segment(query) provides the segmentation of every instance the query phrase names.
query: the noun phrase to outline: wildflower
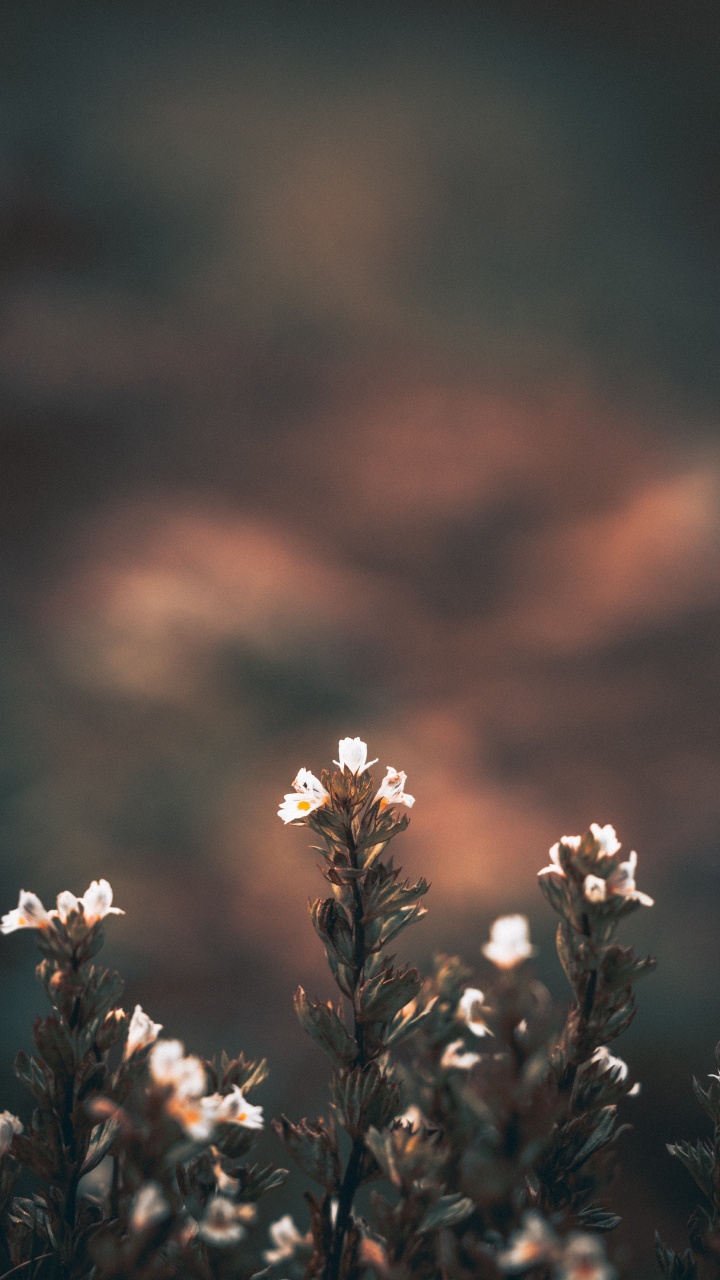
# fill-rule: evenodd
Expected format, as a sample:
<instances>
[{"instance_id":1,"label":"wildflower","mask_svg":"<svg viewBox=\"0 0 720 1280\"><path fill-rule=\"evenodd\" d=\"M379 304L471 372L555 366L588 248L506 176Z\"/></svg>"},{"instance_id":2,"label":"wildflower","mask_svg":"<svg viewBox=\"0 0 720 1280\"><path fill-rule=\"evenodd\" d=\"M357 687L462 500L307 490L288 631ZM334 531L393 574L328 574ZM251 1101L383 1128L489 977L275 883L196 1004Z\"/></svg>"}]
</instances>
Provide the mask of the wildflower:
<instances>
[{"instance_id":1,"label":"wildflower","mask_svg":"<svg viewBox=\"0 0 720 1280\"><path fill-rule=\"evenodd\" d=\"M616 1275L615 1269L607 1259L603 1242L599 1237L586 1233L578 1232L570 1235L567 1240L556 1273L556 1280L612 1280Z\"/></svg>"},{"instance_id":2,"label":"wildflower","mask_svg":"<svg viewBox=\"0 0 720 1280\"><path fill-rule=\"evenodd\" d=\"M628 1066L622 1059L611 1054L606 1046L599 1046L592 1055L590 1061L599 1064L600 1074L609 1074L614 1083L622 1083L628 1076Z\"/></svg>"},{"instance_id":3,"label":"wildflower","mask_svg":"<svg viewBox=\"0 0 720 1280\"><path fill-rule=\"evenodd\" d=\"M0 1157L4 1156L10 1148L12 1141L14 1135L23 1133L23 1125L19 1118L9 1111L6 1110L0 1113Z\"/></svg>"},{"instance_id":4,"label":"wildflower","mask_svg":"<svg viewBox=\"0 0 720 1280\"><path fill-rule=\"evenodd\" d=\"M480 1055L471 1051L463 1052L464 1044L463 1039L457 1039L446 1046L439 1065L445 1069L470 1070L481 1061Z\"/></svg>"},{"instance_id":5,"label":"wildflower","mask_svg":"<svg viewBox=\"0 0 720 1280\"><path fill-rule=\"evenodd\" d=\"M66 924L71 913L81 913L83 909L82 901L75 896L71 891L65 890L58 894L56 901L57 910L49 914L57 916L63 924Z\"/></svg>"},{"instance_id":6,"label":"wildflower","mask_svg":"<svg viewBox=\"0 0 720 1280\"><path fill-rule=\"evenodd\" d=\"M249 1129L262 1129L264 1124L262 1106L256 1106L247 1102L239 1086L233 1085L231 1092L224 1096L219 1094L211 1095L211 1100L215 1101L217 1106L216 1117L217 1122L234 1123Z\"/></svg>"},{"instance_id":7,"label":"wildflower","mask_svg":"<svg viewBox=\"0 0 720 1280\"><path fill-rule=\"evenodd\" d=\"M550 874L555 874L564 877L565 873L562 867L560 859L560 846L561 844L575 851L579 849L582 842L582 836L563 836L560 841L555 843L549 850L550 864L538 872L539 876Z\"/></svg>"},{"instance_id":8,"label":"wildflower","mask_svg":"<svg viewBox=\"0 0 720 1280\"><path fill-rule=\"evenodd\" d=\"M637 865L637 853L632 851L628 860L620 863L607 879L607 888L610 893L638 902L643 905L650 906L654 905L654 900L648 895L637 890L635 884L635 873Z\"/></svg>"},{"instance_id":9,"label":"wildflower","mask_svg":"<svg viewBox=\"0 0 720 1280\"><path fill-rule=\"evenodd\" d=\"M484 993L478 989L469 987L464 991L457 1008L457 1013L464 1021L471 1032L477 1036L484 1036L491 1033L482 1017L478 1015L477 1010L482 1006L484 999Z\"/></svg>"},{"instance_id":10,"label":"wildflower","mask_svg":"<svg viewBox=\"0 0 720 1280\"><path fill-rule=\"evenodd\" d=\"M206 1073L199 1058L192 1056L185 1056L183 1043L178 1040L163 1040L156 1041L150 1055L149 1062L151 1078L159 1085L169 1087L182 1096L199 1098L203 1093L206 1086Z\"/></svg>"},{"instance_id":11,"label":"wildflower","mask_svg":"<svg viewBox=\"0 0 720 1280\"><path fill-rule=\"evenodd\" d=\"M590 832L596 842L600 847L599 854L602 857L608 858L612 857L619 851L621 846L616 834L614 827L610 824L601 827L596 823L592 823L590 827Z\"/></svg>"},{"instance_id":12,"label":"wildflower","mask_svg":"<svg viewBox=\"0 0 720 1280\"><path fill-rule=\"evenodd\" d=\"M275 1248L265 1250L263 1254L264 1261L269 1265L275 1265L286 1259L292 1258L298 1246L310 1244L310 1235L303 1236L297 1228L291 1215L286 1214L268 1227L268 1233Z\"/></svg>"},{"instance_id":13,"label":"wildflower","mask_svg":"<svg viewBox=\"0 0 720 1280\"><path fill-rule=\"evenodd\" d=\"M508 1248L498 1254L497 1261L502 1270L509 1274L517 1273L537 1266L541 1263L553 1258L557 1255L558 1247L557 1237L542 1216L537 1211L528 1211L523 1215L521 1228L511 1235Z\"/></svg>"},{"instance_id":14,"label":"wildflower","mask_svg":"<svg viewBox=\"0 0 720 1280\"><path fill-rule=\"evenodd\" d=\"M91 926L97 923L109 914L125 914L123 910L112 906L113 894L112 888L107 880L103 879L99 881L93 881L80 900L86 925Z\"/></svg>"},{"instance_id":15,"label":"wildflower","mask_svg":"<svg viewBox=\"0 0 720 1280\"><path fill-rule=\"evenodd\" d=\"M307 768L301 768L298 773L293 783L294 792L286 793L277 814L286 824L306 817L312 812L329 801L329 794L319 780Z\"/></svg>"},{"instance_id":16,"label":"wildflower","mask_svg":"<svg viewBox=\"0 0 720 1280\"><path fill-rule=\"evenodd\" d=\"M339 759L333 762L342 770L347 769L352 773L357 775L363 772L377 762L377 758L368 762L367 757L368 750L367 744L358 737L352 739L347 737L340 740L338 749Z\"/></svg>"},{"instance_id":17,"label":"wildflower","mask_svg":"<svg viewBox=\"0 0 720 1280\"><path fill-rule=\"evenodd\" d=\"M490 942L483 945L483 954L501 969L511 969L537 952L536 948L530 943L528 918L523 915L515 914L497 918L490 927Z\"/></svg>"},{"instance_id":18,"label":"wildflower","mask_svg":"<svg viewBox=\"0 0 720 1280\"><path fill-rule=\"evenodd\" d=\"M20 890L18 907L3 916L0 922L0 932L7 934L22 928L34 928L45 929L51 926L51 915L47 912L38 896L31 892Z\"/></svg>"},{"instance_id":19,"label":"wildflower","mask_svg":"<svg viewBox=\"0 0 720 1280\"><path fill-rule=\"evenodd\" d=\"M607 888L606 881L601 877L590 874L585 877L583 884L583 895L587 901L594 904L605 901L607 896Z\"/></svg>"},{"instance_id":20,"label":"wildflower","mask_svg":"<svg viewBox=\"0 0 720 1280\"><path fill-rule=\"evenodd\" d=\"M129 1223L131 1231L141 1231L155 1225L169 1216L171 1211L170 1206L159 1184L154 1181L149 1181L142 1186L133 1199L129 1217Z\"/></svg>"},{"instance_id":21,"label":"wildflower","mask_svg":"<svg viewBox=\"0 0 720 1280\"><path fill-rule=\"evenodd\" d=\"M95 1168L80 1178L77 1190L78 1196L99 1207L107 1205L112 1187L114 1168L114 1158L110 1155L106 1155Z\"/></svg>"},{"instance_id":22,"label":"wildflower","mask_svg":"<svg viewBox=\"0 0 720 1280\"><path fill-rule=\"evenodd\" d=\"M381 807L391 804L405 804L409 809L415 804L415 798L404 791L407 776L405 772L398 772L388 765L386 775L376 793L375 801L380 803Z\"/></svg>"},{"instance_id":23,"label":"wildflower","mask_svg":"<svg viewBox=\"0 0 720 1280\"><path fill-rule=\"evenodd\" d=\"M224 1197L215 1195L207 1202L205 1217L198 1226L198 1234L207 1243L220 1247L236 1244L246 1236L246 1230L239 1219L238 1208L231 1201Z\"/></svg>"},{"instance_id":24,"label":"wildflower","mask_svg":"<svg viewBox=\"0 0 720 1280\"><path fill-rule=\"evenodd\" d=\"M395 1118L395 1121L410 1126L414 1131L428 1126L428 1122L419 1107L415 1104L409 1104L407 1108Z\"/></svg>"},{"instance_id":25,"label":"wildflower","mask_svg":"<svg viewBox=\"0 0 720 1280\"><path fill-rule=\"evenodd\" d=\"M152 1021L139 1004L136 1004L129 1026L127 1039L124 1051L124 1058L128 1059L135 1053L156 1041L159 1033L163 1029L162 1024L157 1024Z\"/></svg>"}]
</instances>

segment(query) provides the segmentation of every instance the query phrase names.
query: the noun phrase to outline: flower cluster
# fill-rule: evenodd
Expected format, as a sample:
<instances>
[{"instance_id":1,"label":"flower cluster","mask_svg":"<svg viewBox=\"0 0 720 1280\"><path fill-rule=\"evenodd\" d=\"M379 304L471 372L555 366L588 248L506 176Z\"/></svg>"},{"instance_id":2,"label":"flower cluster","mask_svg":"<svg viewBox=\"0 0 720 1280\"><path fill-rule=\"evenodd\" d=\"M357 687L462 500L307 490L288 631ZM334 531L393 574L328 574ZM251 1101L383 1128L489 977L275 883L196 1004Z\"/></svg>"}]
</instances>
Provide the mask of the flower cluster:
<instances>
[{"instance_id":1,"label":"flower cluster","mask_svg":"<svg viewBox=\"0 0 720 1280\"><path fill-rule=\"evenodd\" d=\"M66 890L57 895L56 908L47 911L36 893L20 890L18 907L5 914L0 922L0 932L7 934L23 928L33 928L44 930L52 928L54 920L68 926L76 918L89 930L110 914L121 915L125 912L112 905L113 891L106 879L92 882L81 898Z\"/></svg>"},{"instance_id":2,"label":"flower cluster","mask_svg":"<svg viewBox=\"0 0 720 1280\"><path fill-rule=\"evenodd\" d=\"M152 1081L167 1092L166 1112L175 1119L189 1137L199 1141L209 1141L217 1125L222 1123L237 1124L249 1129L263 1129L263 1109L248 1102L237 1085L233 1085L226 1096L219 1093L206 1094L207 1078L205 1067L199 1058L184 1053L184 1046L180 1040L159 1040L152 1049L149 1060L149 1068Z\"/></svg>"},{"instance_id":3,"label":"flower cluster","mask_svg":"<svg viewBox=\"0 0 720 1280\"><path fill-rule=\"evenodd\" d=\"M301 768L292 784L294 791L286 793L277 814L286 824L306 819L311 813L331 802L331 796L325 785L306 768ZM387 772L374 797L373 803L380 808L401 804L411 809L415 802L414 797L405 792L406 774L387 765ZM367 761L367 745L358 737L352 739L348 737L340 740L338 751L339 759L334 762L343 773L358 778L378 760Z\"/></svg>"}]
</instances>

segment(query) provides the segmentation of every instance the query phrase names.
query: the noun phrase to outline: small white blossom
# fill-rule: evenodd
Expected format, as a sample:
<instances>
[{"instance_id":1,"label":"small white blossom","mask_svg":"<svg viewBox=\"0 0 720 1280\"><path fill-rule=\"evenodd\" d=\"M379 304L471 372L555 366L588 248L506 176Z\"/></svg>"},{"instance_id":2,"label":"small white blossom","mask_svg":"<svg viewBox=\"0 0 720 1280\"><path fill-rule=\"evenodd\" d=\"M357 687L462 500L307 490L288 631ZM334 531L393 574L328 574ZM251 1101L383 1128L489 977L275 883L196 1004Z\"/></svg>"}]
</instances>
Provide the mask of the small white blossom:
<instances>
[{"instance_id":1,"label":"small white blossom","mask_svg":"<svg viewBox=\"0 0 720 1280\"><path fill-rule=\"evenodd\" d=\"M600 856L608 858L612 857L619 851L621 846L616 834L614 827L610 824L601 827L596 823L592 823L590 827L590 832L597 843L600 847Z\"/></svg>"},{"instance_id":2,"label":"small white blossom","mask_svg":"<svg viewBox=\"0 0 720 1280\"><path fill-rule=\"evenodd\" d=\"M149 1068L152 1079L159 1085L172 1087L174 1091L182 1096L200 1098L206 1086L206 1072L200 1060L193 1056L185 1056L183 1043L178 1040L163 1040L156 1041L149 1058Z\"/></svg>"},{"instance_id":3,"label":"small white blossom","mask_svg":"<svg viewBox=\"0 0 720 1280\"><path fill-rule=\"evenodd\" d=\"M427 1127L428 1122L419 1107L415 1104L410 1104L406 1109L395 1118L397 1121L410 1126L415 1130Z\"/></svg>"},{"instance_id":4,"label":"small white blossom","mask_svg":"<svg viewBox=\"0 0 720 1280\"><path fill-rule=\"evenodd\" d=\"M508 1248L498 1254L497 1261L502 1270L509 1274L521 1272L557 1256L558 1250L558 1239L543 1217L537 1211L528 1211L523 1215L521 1228L511 1235Z\"/></svg>"},{"instance_id":5,"label":"small white blossom","mask_svg":"<svg viewBox=\"0 0 720 1280\"><path fill-rule=\"evenodd\" d=\"M114 1168L114 1158L110 1155L106 1155L95 1168L80 1178L77 1189L78 1196L87 1200L91 1203L101 1207L105 1206L108 1202L112 1187Z\"/></svg>"},{"instance_id":6,"label":"small white blossom","mask_svg":"<svg viewBox=\"0 0 720 1280\"><path fill-rule=\"evenodd\" d=\"M640 1095L642 1088L641 1082L637 1081L633 1085L626 1095L628 1097L636 1097Z\"/></svg>"},{"instance_id":7,"label":"small white blossom","mask_svg":"<svg viewBox=\"0 0 720 1280\"><path fill-rule=\"evenodd\" d=\"M565 873L562 867L560 859L560 845L562 844L576 851L578 850L582 842L582 836L562 836L560 841L555 843L549 850L550 864L540 870L537 874L542 875L553 874L565 877Z\"/></svg>"},{"instance_id":8,"label":"small white blossom","mask_svg":"<svg viewBox=\"0 0 720 1280\"><path fill-rule=\"evenodd\" d=\"M604 878L590 874L585 877L583 884L583 895L587 901L593 904L603 902L607 899L607 886Z\"/></svg>"},{"instance_id":9,"label":"small white blossom","mask_svg":"<svg viewBox=\"0 0 720 1280\"><path fill-rule=\"evenodd\" d=\"M205 1242L218 1247L226 1247L240 1242L246 1236L246 1230L241 1221L238 1209L228 1198L215 1195L208 1201L204 1218L198 1225L198 1234Z\"/></svg>"},{"instance_id":10,"label":"small white blossom","mask_svg":"<svg viewBox=\"0 0 720 1280\"><path fill-rule=\"evenodd\" d=\"M470 1070L482 1060L479 1054L469 1051L464 1051L464 1043L462 1039L457 1039L446 1046L440 1061L440 1066L445 1069Z\"/></svg>"},{"instance_id":11,"label":"small white blossom","mask_svg":"<svg viewBox=\"0 0 720 1280\"><path fill-rule=\"evenodd\" d=\"M269 1225L268 1232L274 1247L264 1251L263 1256L265 1262L269 1265L275 1265L287 1259L292 1258L298 1246L308 1245L311 1239L310 1234L303 1236L297 1228L291 1215L287 1214Z\"/></svg>"},{"instance_id":12,"label":"small white blossom","mask_svg":"<svg viewBox=\"0 0 720 1280\"><path fill-rule=\"evenodd\" d=\"M128 1059L136 1052L155 1042L160 1032L163 1028L161 1024L154 1023L138 1003L133 1013L129 1026L127 1039L124 1051L124 1057Z\"/></svg>"},{"instance_id":13,"label":"small white blossom","mask_svg":"<svg viewBox=\"0 0 720 1280\"><path fill-rule=\"evenodd\" d=\"M602 1074L609 1073L614 1083L622 1083L628 1076L628 1065L619 1057L612 1055L606 1046L598 1046L589 1061L598 1063Z\"/></svg>"},{"instance_id":14,"label":"small white blossom","mask_svg":"<svg viewBox=\"0 0 720 1280\"><path fill-rule=\"evenodd\" d=\"M600 1237L586 1233L579 1232L572 1234L568 1237L556 1270L556 1280L613 1280L616 1275L615 1268L608 1261L603 1243Z\"/></svg>"},{"instance_id":15,"label":"small white blossom","mask_svg":"<svg viewBox=\"0 0 720 1280\"><path fill-rule=\"evenodd\" d=\"M112 906L113 894L112 888L107 880L102 879L98 881L93 881L86 891L81 900L84 918L87 925L91 926L103 919L109 914L125 914L123 910Z\"/></svg>"},{"instance_id":16,"label":"small white blossom","mask_svg":"<svg viewBox=\"0 0 720 1280\"><path fill-rule=\"evenodd\" d=\"M410 808L415 804L415 797L405 792L404 788L408 777L405 772L396 770L388 765L386 775L376 793L375 801L380 803L382 807L392 804L403 804Z\"/></svg>"},{"instance_id":17,"label":"small white blossom","mask_svg":"<svg viewBox=\"0 0 720 1280\"><path fill-rule=\"evenodd\" d=\"M497 918L490 927L490 942L483 945L482 953L498 967L504 969L512 968L536 953L536 949L530 942L528 918L520 913Z\"/></svg>"},{"instance_id":18,"label":"small white blossom","mask_svg":"<svg viewBox=\"0 0 720 1280\"><path fill-rule=\"evenodd\" d=\"M12 1141L14 1135L23 1133L23 1125L19 1118L9 1111L6 1110L0 1113L0 1157L4 1156L10 1148Z\"/></svg>"},{"instance_id":19,"label":"small white blossom","mask_svg":"<svg viewBox=\"0 0 720 1280\"><path fill-rule=\"evenodd\" d=\"M627 861L621 862L608 878L607 883L607 888L610 893L639 902L643 905L650 906L654 905L654 900L648 895L637 890L635 884L635 873L637 865L637 854L634 850Z\"/></svg>"},{"instance_id":20,"label":"small white blossom","mask_svg":"<svg viewBox=\"0 0 720 1280\"><path fill-rule=\"evenodd\" d=\"M56 914L63 924L67 923L69 917L72 912L82 913L83 908L81 900L76 897L71 891L65 890L58 894L56 901L57 910L49 914Z\"/></svg>"},{"instance_id":21,"label":"small white blossom","mask_svg":"<svg viewBox=\"0 0 720 1280\"><path fill-rule=\"evenodd\" d=\"M216 1121L226 1123L234 1123L246 1128L259 1130L263 1128L263 1107L248 1103L238 1085L233 1085L230 1093L224 1096L217 1094L211 1097L217 1100Z\"/></svg>"},{"instance_id":22,"label":"small white blossom","mask_svg":"<svg viewBox=\"0 0 720 1280\"><path fill-rule=\"evenodd\" d=\"M38 896L32 892L20 890L18 907L3 916L0 922L0 932L7 934L22 928L47 928L52 925L51 915L47 912Z\"/></svg>"},{"instance_id":23,"label":"small white blossom","mask_svg":"<svg viewBox=\"0 0 720 1280\"><path fill-rule=\"evenodd\" d=\"M312 812L329 801L329 794L320 781L307 768L301 768L298 773L293 783L294 792L286 793L277 814L286 824L306 817Z\"/></svg>"},{"instance_id":24,"label":"small white blossom","mask_svg":"<svg viewBox=\"0 0 720 1280\"><path fill-rule=\"evenodd\" d=\"M339 741L338 751L339 759L333 762L341 769L347 769L352 773L357 775L363 772L377 762L377 758L368 762L367 757L368 751L367 744L358 737L354 738L347 737Z\"/></svg>"},{"instance_id":25,"label":"small white blossom","mask_svg":"<svg viewBox=\"0 0 720 1280\"><path fill-rule=\"evenodd\" d=\"M479 989L468 987L463 993L458 1005L457 1012L458 1016L462 1018L470 1031L477 1036L484 1036L490 1034L489 1028L478 1011L483 1006L484 994Z\"/></svg>"},{"instance_id":26,"label":"small white blossom","mask_svg":"<svg viewBox=\"0 0 720 1280\"><path fill-rule=\"evenodd\" d=\"M167 1217L171 1212L169 1204L159 1184L154 1181L149 1181L142 1186L133 1199L129 1217L129 1223L131 1231L141 1231L155 1225Z\"/></svg>"}]
</instances>

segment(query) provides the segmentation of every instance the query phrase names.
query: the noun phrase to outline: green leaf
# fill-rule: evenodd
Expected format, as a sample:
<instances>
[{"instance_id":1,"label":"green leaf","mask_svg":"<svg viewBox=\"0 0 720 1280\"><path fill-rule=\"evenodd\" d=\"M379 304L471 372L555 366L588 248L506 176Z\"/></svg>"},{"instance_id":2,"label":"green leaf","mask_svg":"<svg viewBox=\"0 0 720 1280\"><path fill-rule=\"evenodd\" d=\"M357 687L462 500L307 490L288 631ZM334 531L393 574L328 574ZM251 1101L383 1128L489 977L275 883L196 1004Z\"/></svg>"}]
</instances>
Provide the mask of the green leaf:
<instances>
[{"instance_id":1,"label":"green leaf","mask_svg":"<svg viewBox=\"0 0 720 1280\"><path fill-rule=\"evenodd\" d=\"M330 1003L324 1004L310 1000L303 989L299 987L294 998L295 1011L303 1028L325 1052L329 1054L337 1066L348 1066L356 1058L357 1048L353 1039L349 1034L340 1016Z\"/></svg>"},{"instance_id":2,"label":"green leaf","mask_svg":"<svg viewBox=\"0 0 720 1280\"><path fill-rule=\"evenodd\" d=\"M417 1230L418 1234L444 1227L455 1226L467 1218L474 1210L474 1202L458 1193L442 1196L427 1210Z\"/></svg>"}]
</instances>

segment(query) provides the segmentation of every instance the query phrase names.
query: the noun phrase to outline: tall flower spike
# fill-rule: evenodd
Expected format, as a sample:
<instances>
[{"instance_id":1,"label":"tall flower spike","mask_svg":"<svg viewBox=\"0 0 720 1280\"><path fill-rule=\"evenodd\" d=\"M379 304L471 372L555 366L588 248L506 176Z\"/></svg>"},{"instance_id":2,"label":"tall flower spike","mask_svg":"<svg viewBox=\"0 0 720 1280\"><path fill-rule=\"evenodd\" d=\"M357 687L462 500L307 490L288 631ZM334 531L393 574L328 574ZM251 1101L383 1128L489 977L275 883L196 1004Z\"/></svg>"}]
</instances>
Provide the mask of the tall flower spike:
<instances>
[{"instance_id":1,"label":"tall flower spike","mask_svg":"<svg viewBox=\"0 0 720 1280\"><path fill-rule=\"evenodd\" d=\"M0 932L7 934L22 928L37 928L44 929L52 925L51 915L47 912L38 896L32 892L20 890L18 907L5 914L0 922Z\"/></svg>"},{"instance_id":2,"label":"tall flower spike","mask_svg":"<svg viewBox=\"0 0 720 1280\"><path fill-rule=\"evenodd\" d=\"M352 773L357 775L363 772L377 762L377 758L371 761L367 760L368 749L367 744L358 737L352 738L347 737L340 740L338 748L339 759L333 762L341 769L347 769Z\"/></svg>"},{"instance_id":3,"label":"tall flower spike","mask_svg":"<svg viewBox=\"0 0 720 1280\"><path fill-rule=\"evenodd\" d=\"M295 778L293 784L294 792L286 793L278 811L278 815L286 824L295 821L304 819L312 812L324 805L329 799L329 794L319 780L307 768L301 768Z\"/></svg>"},{"instance_id":4,"label":"tall flower spike","mask_svg":"<svg viewBox=\"0 0 720 1280\"><path fill-rule=\"evenodd\" d=\"M380 802L381 807L391 804L403 804L410 808L415 804L415 798L404 791L407 776L405 772L399 772L388 765L386 776L383 780L375 796L376 802Z\"/></svg>"}]
</instances>

